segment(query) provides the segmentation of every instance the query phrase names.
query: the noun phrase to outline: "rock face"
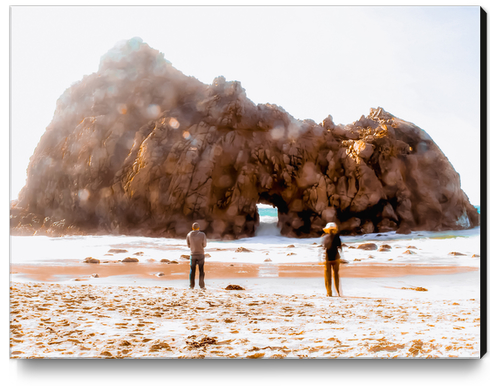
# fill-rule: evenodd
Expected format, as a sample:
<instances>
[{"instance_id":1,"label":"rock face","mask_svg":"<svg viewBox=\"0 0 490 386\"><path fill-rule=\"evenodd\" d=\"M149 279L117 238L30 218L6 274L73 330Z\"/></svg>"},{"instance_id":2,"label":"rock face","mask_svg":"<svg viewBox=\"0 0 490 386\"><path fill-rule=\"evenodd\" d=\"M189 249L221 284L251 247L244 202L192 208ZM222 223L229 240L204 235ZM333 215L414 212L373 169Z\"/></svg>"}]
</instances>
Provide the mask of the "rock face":
<instances>
[{"instance_id":1,"label":"rock face","mask_svg":"<svg viewBox=\"0 0 490 386\"><path fill-rule=\"evenodd\" d=\"M259 223L257 203L270 204L278 208L278 225L283 235L297 237L319 236L326 222L336 221L343 234L396 231L461 229L479 225L479 215L461 189L459 176L445 156L425 131L378 108L349 125L335 124L330 116L319 124L309 120L299 121L276 105L256 105L248 99L239 82L229 82L220 76L209 86L178 71L159 53L136 38L114 47L102 58L98 72L85 77L65 91L58 101L54 117L31 158L26 185L11 209L11 234L126 234L151 236L184 237L196 220L209 238L234 239L253 235Z\"/></svg>"}]
</instances>

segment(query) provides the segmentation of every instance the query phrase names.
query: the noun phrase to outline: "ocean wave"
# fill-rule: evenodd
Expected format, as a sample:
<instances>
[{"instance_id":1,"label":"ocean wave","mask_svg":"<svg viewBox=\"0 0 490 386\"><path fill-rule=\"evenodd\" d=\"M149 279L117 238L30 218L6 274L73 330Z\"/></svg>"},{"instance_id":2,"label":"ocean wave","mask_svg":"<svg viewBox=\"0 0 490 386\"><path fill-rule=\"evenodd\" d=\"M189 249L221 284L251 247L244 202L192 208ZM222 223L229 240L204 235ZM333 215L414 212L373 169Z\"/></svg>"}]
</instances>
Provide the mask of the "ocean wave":
<instances>
[{"instance_id":1,"label":"ocean wave","mask_svg":"<svg viewBox=\"0 0 490 386\"><path fill-rule=\"evenodd\" d=\"M352 242L374 240L406 240L429 239L444 239L465 238L479 236L480 234L480 227L475 227L475 228L463 230L454 230L434 232L435 231L415 231L407 235L401 234L397 234L395 231L382 233L373 233L361 235L345 236L341 236L342 239L348 242Z\"/></svg>"},{"instance_id":2,"label":"ocean wave","mask_svg":"<svg viewBox=\"0 0 490 386\"><path fill-rule=\"evenodd\" d=\"M269 216L267 215L265 216L261 216L260 219L260 224L269 224L273 223L277 224L278 220L278 218L273 216Z\"/></svg>"},{"instance_id":3,"label":"ocean wave","mask_svg":"<svg viewBox=\"0 0 490 386\"><path fill-rule=\"evenodd\" d=\"M261 221L259 226L256 231L255 235L256 237L265 236L281 236L280 231L280 230L277 225L277 218L276 218L269 216L263 216L262 218L261 216Z\"/></svg>"}]
</instances>

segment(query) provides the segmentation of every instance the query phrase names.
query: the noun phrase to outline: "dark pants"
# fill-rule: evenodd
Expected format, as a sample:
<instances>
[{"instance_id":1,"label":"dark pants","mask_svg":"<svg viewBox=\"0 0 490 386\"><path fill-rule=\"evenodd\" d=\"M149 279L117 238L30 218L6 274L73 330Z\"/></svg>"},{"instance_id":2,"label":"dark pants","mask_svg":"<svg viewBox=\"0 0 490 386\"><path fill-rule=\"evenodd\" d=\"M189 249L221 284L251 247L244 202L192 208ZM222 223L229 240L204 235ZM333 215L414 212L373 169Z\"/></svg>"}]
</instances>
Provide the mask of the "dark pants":
<instances>
[{"instance_id":1,"label":"dark pants","mask_svg":"<svg viewBox=\"0 0 490 386\"><path fill-rule=\"evenodd\" d=\"M200 288L205 288L204 279L205 274L204 273L204 262L205 258L204 254L194 254L196 255L191 255L190 260L190 273L189 277L190 281L190 288L194 288L195 284L196 265L199 265L199 284Z\"/></svg>"},{"instance_id":2,"label":"dark pants","mask_svg":"<svg viewBox=\"0 0 490 386\"><path fill-rule=\"evenodd\" d=\"M339 275L340 259L337 259L333 261L325 261L325 270L324 274L325 278L325 284L328 296L332 296L332 269L335 283L335 286L338 296L340 296L340 282Z\"/></svg>"}]
</instances>

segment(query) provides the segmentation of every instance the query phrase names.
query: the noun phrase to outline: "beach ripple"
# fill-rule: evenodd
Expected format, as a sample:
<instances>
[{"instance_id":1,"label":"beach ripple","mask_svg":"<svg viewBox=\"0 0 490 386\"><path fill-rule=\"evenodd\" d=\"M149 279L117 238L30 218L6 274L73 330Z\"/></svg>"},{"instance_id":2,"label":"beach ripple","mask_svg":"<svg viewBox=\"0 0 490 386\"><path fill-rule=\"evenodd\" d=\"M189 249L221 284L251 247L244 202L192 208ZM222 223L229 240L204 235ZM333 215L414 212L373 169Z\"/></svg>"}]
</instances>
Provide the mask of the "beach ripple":
<instances>
[{"instance_id":1,"label":"beach ripple","mask_svg":"<svg viewBox=\"0 0 490 386\"><path fill-rule=\"evenodd\" d=\"M11 308L10 319L10 358L252 358L414 358L479 358L480 304L476 299L457 300L384 299L351 297L343 298L327 298L322 294L305 295L263 294L244 291L237 293L222 289L205 291L162 287L73 285L29 283L14 283L10 287Z\"/></svg>"}]
</instances>

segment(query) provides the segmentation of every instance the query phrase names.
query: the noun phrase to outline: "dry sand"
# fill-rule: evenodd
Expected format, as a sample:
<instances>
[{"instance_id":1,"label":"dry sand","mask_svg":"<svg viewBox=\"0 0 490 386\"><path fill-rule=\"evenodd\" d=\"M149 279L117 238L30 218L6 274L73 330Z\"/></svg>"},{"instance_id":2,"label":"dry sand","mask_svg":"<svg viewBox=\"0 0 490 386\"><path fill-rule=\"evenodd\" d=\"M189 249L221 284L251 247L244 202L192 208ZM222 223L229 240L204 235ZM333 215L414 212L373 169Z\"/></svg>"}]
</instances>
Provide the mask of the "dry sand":
<instances>
[{"instance_id":1,"label":"dry sand","mask_svg":"<svg viewBox=\"0 0 490 386\"><path fill-rule=\"evenodd\" d=\"M456 300L401 297L327 297L322 293L305 294L265 293L225 290L224 286L205 291L175 288L170 281L147 286L111 285L93 285L83 281L71 284L11 281L11 358L299 358L478 358L480 346L480 299L460 298ZM75 264L66 267L12 266L14 274L37 280L55 280L60 275L83 279L98 270L99 275L126 275L129 268L133 275L155 276L155 264ZM344 267L341 272L343 277L395 276L415 272L419 275L471 271L475 268L455 267L403 267ZM238 266L207 264L207 278L240 277L238 272L253 278L258 274L257 267L245 265ZM278 266L279 276L322 277L322 267L318 265L290 265ZM174 276L182 279L188 272L188 264L166 265L165 281ZM403 292L411 293L424 288L412 287Z\"/></svg>"}]
</instances>

